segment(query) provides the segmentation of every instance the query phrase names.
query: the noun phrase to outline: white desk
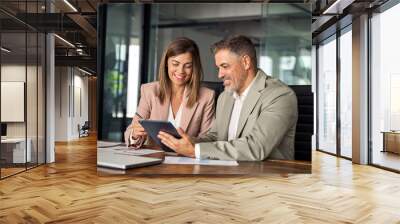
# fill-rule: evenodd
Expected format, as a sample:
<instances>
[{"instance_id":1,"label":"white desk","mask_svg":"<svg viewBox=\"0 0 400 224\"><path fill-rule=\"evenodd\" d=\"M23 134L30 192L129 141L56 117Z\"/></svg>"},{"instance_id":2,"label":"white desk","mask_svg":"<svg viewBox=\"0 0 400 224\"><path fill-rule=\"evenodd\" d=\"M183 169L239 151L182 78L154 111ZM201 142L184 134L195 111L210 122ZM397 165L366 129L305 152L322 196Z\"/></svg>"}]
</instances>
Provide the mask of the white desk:
<instances>
[{"instance_id":1,"label":"white desk","mask_svg":"<svg viewBox=\"0 0 400 224\"><path fill-rule=\"evenodd\" d=\"M1 139L2 148L2 152L1 153L3 158L3 154L7 151L12 151L12 163L20 163L31 162L31 148L32 142L30 138L27 138L27 149L25 154L25 138L7 138L5 139ZM10 149L9 147L14 147ZM27 159L27 161L24 160Z\"/></svg>"}]
</instances>

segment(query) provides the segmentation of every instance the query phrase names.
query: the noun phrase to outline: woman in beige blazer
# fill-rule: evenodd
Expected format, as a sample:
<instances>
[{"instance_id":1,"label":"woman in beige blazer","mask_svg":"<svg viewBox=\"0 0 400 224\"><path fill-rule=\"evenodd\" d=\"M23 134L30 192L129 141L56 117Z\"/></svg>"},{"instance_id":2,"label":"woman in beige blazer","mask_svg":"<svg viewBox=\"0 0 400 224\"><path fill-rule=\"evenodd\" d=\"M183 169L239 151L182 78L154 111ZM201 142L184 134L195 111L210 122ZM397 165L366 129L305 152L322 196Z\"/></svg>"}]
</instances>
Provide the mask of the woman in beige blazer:
<instances>
[{"instance_id":1,"label":"woman in beige blazer","mask_svg":"<svg viewBox=\"0 0 400 224\"><path fill-rule=\"evenodd\" d=\"M208 132L214 119L214 91L204 87L200 87L200 81L202 77L202 69L198 47L194 41L188 38L183 37L172 41L164 52L159 67L158 81L141 85L141 96L136 114L131 123L125 132L125 141L127 145L136 148L141 147L147 138L147 134L144 129L139 123L138 120L142 119L170 121L176 128L180 128L192 137L200 137Z\"/></svg>"}]
</instances>

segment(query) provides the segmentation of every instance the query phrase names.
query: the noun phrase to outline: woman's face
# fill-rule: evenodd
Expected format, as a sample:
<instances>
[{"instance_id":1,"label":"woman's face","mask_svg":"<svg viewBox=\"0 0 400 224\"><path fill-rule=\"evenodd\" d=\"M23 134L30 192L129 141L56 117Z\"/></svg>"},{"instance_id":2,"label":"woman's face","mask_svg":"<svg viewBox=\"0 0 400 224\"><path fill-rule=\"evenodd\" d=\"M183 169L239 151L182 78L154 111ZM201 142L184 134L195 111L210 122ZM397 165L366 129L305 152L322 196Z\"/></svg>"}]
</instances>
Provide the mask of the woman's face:
<instances>
[{"instance_id":1,"label":"woman's face","mask_svg":"<svg viewBox=\"0 0 400 224\"><path fill-rule=\"evenodd\" d=\"M186 53L180 54L175 56L169 57L167 61L168 69L168 75L173 85L177 85L179 86L186 85L186 84L190 79L192 75L193 67L192 57L191 53Z\"/></svg>"}]
</instances>

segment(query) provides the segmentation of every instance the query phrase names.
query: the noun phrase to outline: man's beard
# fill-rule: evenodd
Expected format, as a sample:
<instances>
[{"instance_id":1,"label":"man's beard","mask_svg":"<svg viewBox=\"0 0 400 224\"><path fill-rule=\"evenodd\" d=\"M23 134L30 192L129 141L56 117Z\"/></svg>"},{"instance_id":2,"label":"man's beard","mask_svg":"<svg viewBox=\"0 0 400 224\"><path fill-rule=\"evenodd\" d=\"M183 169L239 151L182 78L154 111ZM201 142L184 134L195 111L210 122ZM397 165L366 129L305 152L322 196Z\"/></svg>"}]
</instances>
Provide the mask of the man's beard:
<instances>
[{"instance_id":1,"label":"man's beard","mask_svg":"<svg viewBox=\"0 0 400 224\"><path fill-rule=\"evenodd\" d=\"M230 85L228 86L224 86L224 90L231 92L235 92L236 90L235 85L233 84L231 79L227 79L229 82L230 80Z\"/></svg>"},{"instance_id":2,"label":"man's beard","mask_svg":"<svg viewBox=\"0 0 400 224\"><path fill-rule=\"evenodd\" d=\"M228 86L224 86L225 88L223 89L229 91L234 92L238 92L241 85L243 85L246 79L246 78L247 77L243 76L238 80L236 81L238 82L233 82L232 79L227 79L225 80L229 80L231 84Z\"/></svg>"}]
</instances>

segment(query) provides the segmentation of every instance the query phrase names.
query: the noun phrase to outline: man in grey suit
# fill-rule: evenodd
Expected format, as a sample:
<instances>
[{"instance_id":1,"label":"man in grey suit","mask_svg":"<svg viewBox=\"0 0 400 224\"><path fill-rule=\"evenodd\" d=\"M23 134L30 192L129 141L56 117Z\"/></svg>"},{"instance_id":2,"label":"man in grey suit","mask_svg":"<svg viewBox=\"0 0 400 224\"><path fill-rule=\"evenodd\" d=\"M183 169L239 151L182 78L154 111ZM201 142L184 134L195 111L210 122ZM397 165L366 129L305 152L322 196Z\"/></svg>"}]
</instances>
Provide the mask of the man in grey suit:
<instances>
[{"instance_id":1,"label":"man in grey suit","mask_svg":"<svg viewBox=\"0 0 400 224\"><path fill-rule=\"evenodd\" d=\"M235 36L220 41L214 44L213 49L216 64L219 70L218 77L223 80L225 91L218 97L216 112L216 120L208 133L198 139L194 140L181 130L177 130L183 138L177 139L164 132L160 132L158 136L164 144L181 154L192 158L246 161L261 161L267 158L294 160L294 142L296 125L298 115L296 94L286 85L278 80L266 75L262 70L257 68L257 61L255 48L250 39L244 36Z\"/></svg>"}]
</instances>

